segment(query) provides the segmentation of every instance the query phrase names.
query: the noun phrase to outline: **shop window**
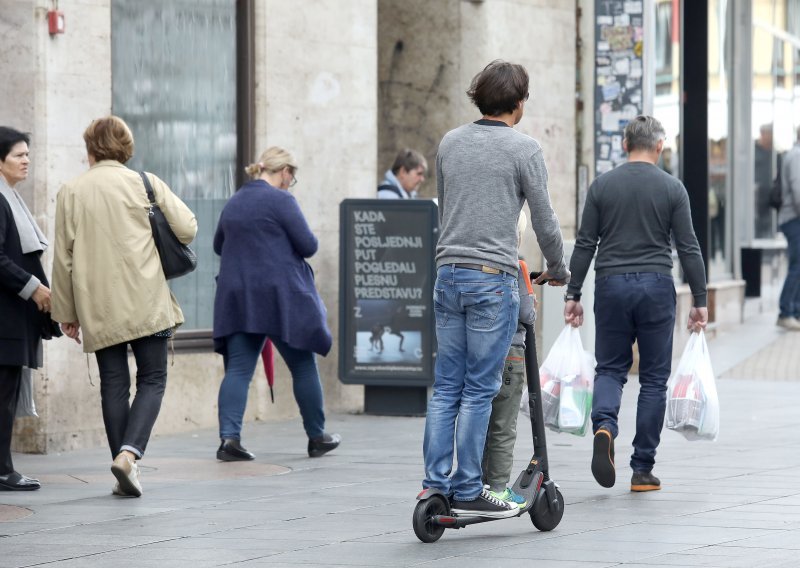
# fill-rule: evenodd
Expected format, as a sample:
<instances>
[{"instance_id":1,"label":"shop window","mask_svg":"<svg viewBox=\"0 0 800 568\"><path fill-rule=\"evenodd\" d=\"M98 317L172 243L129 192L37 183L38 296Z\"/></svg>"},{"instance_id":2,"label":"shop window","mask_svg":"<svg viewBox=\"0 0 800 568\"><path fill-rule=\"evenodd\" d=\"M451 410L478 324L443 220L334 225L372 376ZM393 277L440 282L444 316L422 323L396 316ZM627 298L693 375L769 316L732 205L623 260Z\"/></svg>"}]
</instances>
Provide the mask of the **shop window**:
<instances>
[{"instance_id":1,"label":"shop window","mask_svg":"<svg viewBox=\"0 0 800 568\"><path fill-rule=\"evenodd\" d=\"M128 121L135 138L135 154L128 166L133 169L152 172L164 180L196 214L199 226L197 238L192 245L198 257L197 271L170 283L187 319L183 330L204 330L212 327L215 280L219 262L212 249L213 234L221 210L237 186L237 95L236 42L237 24L236 3L230 0L111 0L112 86L112 112Z\"/></svg>"},{"instance_id":2,"label":"shop window","mask_svg":"<svg viewBox=\"0 0 800 568\"><path fill-rule=\"evenodd\" d=\"M732 271L730 237L730 219L732 218L729 149L729 98L728 89L730 61L729 53L728 12L728 0L709 0L708 69L708 213L709 220L708 231L708 272L709 280L718 280L730 278Z\"/></svg>"},{"instance_id":3,"label":"shop window","mask_svg":"<svg viewBox=\"0 0 800 568\"><path fill-rule=\"evenodd\" d=\"M777 219L775 210L769 207L769 193L781 164L783 155L795 142L800 121L800 81L798 76L800 64L800 6L795 2L763 2L753 0L753 58L752 135L754 140L753 235L756 240L773 239L777 237Z\"/></svg>"},{"instance_id":4,"label":"shop window","mask_svg":"<svg viewBox=\"0 0 800 568\"><path fill-rule=\"evenodd\" d=\"M664 126L666 133L664 151L660 159L659 167L676 177L681 178L680 159L680 93L681 89L680 62L680 10L679 3L669 0L659 0L656 5L655 32L655 93L653 109L654 115Z\"/></svg>"}]
</instances>

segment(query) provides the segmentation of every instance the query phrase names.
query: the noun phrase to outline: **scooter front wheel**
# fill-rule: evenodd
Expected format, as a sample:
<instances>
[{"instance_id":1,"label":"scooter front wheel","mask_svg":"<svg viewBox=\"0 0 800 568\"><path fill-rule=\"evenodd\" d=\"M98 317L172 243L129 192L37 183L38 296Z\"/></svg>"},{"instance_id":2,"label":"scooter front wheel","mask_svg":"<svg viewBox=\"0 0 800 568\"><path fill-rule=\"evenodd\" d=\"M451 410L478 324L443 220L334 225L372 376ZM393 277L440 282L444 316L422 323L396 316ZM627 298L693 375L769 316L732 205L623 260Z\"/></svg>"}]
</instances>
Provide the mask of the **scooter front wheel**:
<instances>
[{"instance_id":1,"label":"scooter front wheel","mask_svg":"<svg viewBox=\"0 0 800 568\"><path fill-rule=\"evenodd\" d=\"M533 525L539 530L544 532L553 530L560 522L564 513L564 500L562 495L556 487L555 491L556 501L552 507L548 501L547 495L545 489L541 488L535 499L534 503L529 512Z\"/></svg>"},{"instance_id":2,"label":"scooter front wheel","mask_svg":"<svg viewBox=\"0 0 800 568\"><path fill-rule=\"evenodd\" d=\"M444 497L439 495L434 495L417 503L413 515L413 528L416 535L422 542L429 543L437 541L443 533L446 528L433 522L433 517L439 515L449 515L449 507Z\"/></svg>"}]
</instances>

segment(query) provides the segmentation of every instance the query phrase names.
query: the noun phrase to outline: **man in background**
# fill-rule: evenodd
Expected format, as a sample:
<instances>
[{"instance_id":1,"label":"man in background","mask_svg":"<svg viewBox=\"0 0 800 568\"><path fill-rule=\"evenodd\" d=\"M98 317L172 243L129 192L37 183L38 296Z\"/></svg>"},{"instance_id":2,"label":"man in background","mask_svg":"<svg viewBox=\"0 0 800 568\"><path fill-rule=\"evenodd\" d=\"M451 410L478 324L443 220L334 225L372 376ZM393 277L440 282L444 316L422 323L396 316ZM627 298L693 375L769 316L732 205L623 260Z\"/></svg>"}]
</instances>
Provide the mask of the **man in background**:
<instances>
[{"instance_id":1,"label":"man in background","mask_svg":"<svg viewBox=\"0 0 800 568\"><path fill-rule=\"evenodd\" d=\"M415 199L420 185L424 182L427 171L427 162L424 156L415 150L406 148L400 151L397 155L391 169L386 172L384 180L377 188L377 199Z\"/></svg>"},{"instance_id":2,"label":"man in background","mask_svg":"<svg viewBox=\"0 0 800 568\"><path fill-rule=\"evenodd\" d=\"M755 196L755 238L774 238L773 212L769 204L769 195L775 175L773 152L773 124L765 124L760 127L759 137L754 143L754 180L756 185Z\"/></svg>"}]
</instances>

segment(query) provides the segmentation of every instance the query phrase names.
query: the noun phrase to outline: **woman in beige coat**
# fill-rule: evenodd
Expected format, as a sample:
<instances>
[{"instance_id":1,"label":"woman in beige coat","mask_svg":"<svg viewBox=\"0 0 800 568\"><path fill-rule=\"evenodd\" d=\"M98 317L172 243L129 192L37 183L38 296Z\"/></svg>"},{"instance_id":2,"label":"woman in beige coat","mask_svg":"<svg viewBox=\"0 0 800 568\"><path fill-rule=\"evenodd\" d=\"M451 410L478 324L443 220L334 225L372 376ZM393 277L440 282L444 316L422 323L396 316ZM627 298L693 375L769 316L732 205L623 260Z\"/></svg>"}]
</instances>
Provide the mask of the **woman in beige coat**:
<instances>
[{"instance_id":1,"label":"woman in beige coat","mask_svg":"<svg viewBox=\"0 0 800 568\"><path fill-rule=\"evenodd\" d=\"M141 496L137 460L142 458L160 408L166 384L168 340L175 328L184 321L183 315L167 284L153 238L148 213L150 204L140 175L123 165L133 155L133 136L122 118L111 116L93 121L84 133L90 169L64 186L57 196L55 249L53 274L52 317L69 337L77 339L82 329L84 352L96 354L100 375L103 418L113 461L111 469L118 482L113 492L119 495ZM191 210L156 176L148 174L157 202L178 239L185 244L192 242L197 230L197 222ZM132 349L137 365L136 396L130 405L130 379L127 354L128 344Z\"/></svg>"}]
</instances>

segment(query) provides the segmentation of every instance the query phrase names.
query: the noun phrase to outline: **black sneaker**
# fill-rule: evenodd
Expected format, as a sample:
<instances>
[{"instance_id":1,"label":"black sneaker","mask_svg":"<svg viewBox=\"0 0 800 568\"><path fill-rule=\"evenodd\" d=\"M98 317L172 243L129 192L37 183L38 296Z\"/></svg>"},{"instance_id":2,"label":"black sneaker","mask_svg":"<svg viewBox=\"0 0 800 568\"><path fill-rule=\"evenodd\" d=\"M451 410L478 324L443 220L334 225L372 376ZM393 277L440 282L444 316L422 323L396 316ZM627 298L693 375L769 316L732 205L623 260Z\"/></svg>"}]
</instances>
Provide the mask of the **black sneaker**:
<instances>
[{"instance_id":1,"label":"black sneaker","mask_svg":"<svg viewBox=\"0 0 800 568\"><path fill-rule=\"evenodd\" d=\"M613 437L607 428L600 427L595 434L593 445L593 455L591 465L591 470L595 479L602 487L609 488L613 487L615 483L614 442Z\"/></svg>"},{"instance_id":2,"label":"black sneaker","mask_svg":"<svg viewBox=\"0 0 800 568\"><path fill-rule=\"evenodd\" d=\"M320 437L308 440L308 453L309 457L319 457L330 451L331 451L337 448L341 441L341 436L338 434L329 434L325 433Z\"/></svg>"},{"instance_id":3,"label":"black sneaker","mask_svg":"<svg viewBox=\"0 0 800 568\"><path fill-rule=\"evenodd\" d=\"M469 501L452 500L451 505L451 511L454 515L467 516L476 516L492 518L504 518L516 516L520 510L516 503L503 501L492 495L490 491L483 488L478 497Z\"/></svg>"},{"instance_id":4,"label":"black sneaker","mask_svg":"<svg viewBox=\"0 0 800 568\"><path fill-rule=\"evenodd\" d=\"M217 459L223 461L249 461L254 459L255 455L244 448L238 439L222 439L221 444L216 455Z\"/></svg>"},{"instance_id":5,"label":"black sneaker","mask_svg":"<svg viewBox=\"0 0 800 568\"><path fill-rule=\"evenodd\" d=\"M661 486L660 480L651 473L653 472L634 472L631 479L631 491L636 492L642 492L660 490Z\"/></svg>"}]
</instances>

